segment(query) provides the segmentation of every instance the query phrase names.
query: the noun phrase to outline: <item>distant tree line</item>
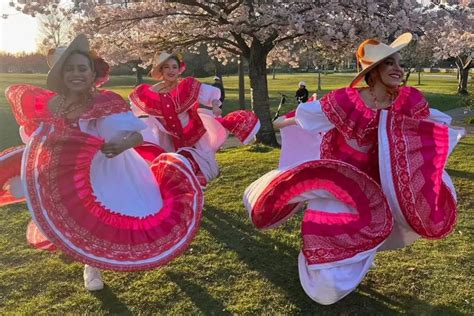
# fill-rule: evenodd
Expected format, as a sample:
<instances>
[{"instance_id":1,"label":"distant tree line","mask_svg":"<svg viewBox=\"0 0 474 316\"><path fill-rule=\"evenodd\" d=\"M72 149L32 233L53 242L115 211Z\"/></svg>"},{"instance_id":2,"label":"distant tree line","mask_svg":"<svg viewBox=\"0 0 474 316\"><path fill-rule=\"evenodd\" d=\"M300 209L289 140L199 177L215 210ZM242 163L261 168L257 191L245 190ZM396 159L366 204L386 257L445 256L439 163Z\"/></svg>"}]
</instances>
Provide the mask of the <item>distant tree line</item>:
<instances>
[{"instance_id":1,"label":"distant tree line","mask_svg":"<svg viewBox=\"0 0 474 316\"><path fill-rule=\"evenodd\" d=\"M195 53L188 53L184 54L184 58L186 65L186 72L183 74L187 76L204 77L220 74L225 75L232 75L237 74L237 70L238 64L234 61L230 61L228 64L224 65L214 60L207 54L206 50ZM49 69L44 55L39 53L25 53L15 54L0 52L0 73L47 73ZM299 66L295 67L289 64L281 63L277 65L271 65L267 73L277 72L277 73L300 72L313 72L317 70L308 62L301 62ZM136 62L129 62L112 67L111 75L135 75L138 67ZM354 71L355 63L348 62L343 64L329 63L321 63L320 70L325 71L332 70L341 71L350 70ZM454 68L454 59L436 62L427 62L421 65L417 64L417 67ZM140 69L145 77L148 73L149 69Z\"/></svg>"}]
</instances>

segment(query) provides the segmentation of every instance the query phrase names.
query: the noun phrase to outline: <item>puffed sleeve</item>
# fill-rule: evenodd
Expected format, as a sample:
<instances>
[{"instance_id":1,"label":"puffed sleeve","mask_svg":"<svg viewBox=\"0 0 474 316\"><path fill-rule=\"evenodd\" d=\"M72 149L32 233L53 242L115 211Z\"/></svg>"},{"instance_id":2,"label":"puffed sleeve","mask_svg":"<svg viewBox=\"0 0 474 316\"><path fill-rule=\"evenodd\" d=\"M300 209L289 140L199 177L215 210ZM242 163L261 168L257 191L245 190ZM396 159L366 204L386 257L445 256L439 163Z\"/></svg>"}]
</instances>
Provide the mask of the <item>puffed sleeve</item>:
<instances>
[{"instance_id":1,"label":"puffed sleeve","mask_svg":"<svg viewBox=\"0 0 474 316\"><path fill-rule=\"evenodd\" d=\"M129 132L138 132L146 128L146 124L136 117L130 112L126 112L114 114L108 116L97 120L97 131L98 135L108 141L113 138L118 137Z\"/></svg>"},{"instance_id":2,"label":"puffed sleeve","mask_svg":"<svg viewBox=\"0 0 474 316\"><path fill-rule=\"evenodd\" d=\"M219 100L221 95L220 89L217 88L206 84L201 84L201 85L198 98L198 102L203 105L208 107L212 107L212 101L215 100Z\"/></svg>"},{"instance_id":3,"label":"puffed sleeve","mask_svg":"<svg viewBox=\"0 0 474 316\"><path fill-rule=\"evenodd\" d=\"M318 100L310 102L302 103L297 107L296 114L295 118L297 123L304 129L310 131L316 131L325 132L333 128L334 126L327 118L323 111L322 111L320 102Z\"/></svg>"}]
</instances>

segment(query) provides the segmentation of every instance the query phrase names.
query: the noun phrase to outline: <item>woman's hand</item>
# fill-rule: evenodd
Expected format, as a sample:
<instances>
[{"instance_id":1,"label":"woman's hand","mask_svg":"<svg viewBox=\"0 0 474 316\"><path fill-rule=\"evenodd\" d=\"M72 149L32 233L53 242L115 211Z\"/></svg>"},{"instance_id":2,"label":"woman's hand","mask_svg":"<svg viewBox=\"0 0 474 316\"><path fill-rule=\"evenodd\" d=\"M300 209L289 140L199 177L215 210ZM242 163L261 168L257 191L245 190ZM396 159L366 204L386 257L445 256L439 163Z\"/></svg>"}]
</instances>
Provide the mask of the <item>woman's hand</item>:
<instances>
[{"instance_id":1,"label":"woman's hand","mask_svg":"<svg viewBox=\"0 0 474 316\"><path fill-rule=\"evenodd\" d=\"M112 158L118 155L129 148L127 146L126 147L124 143L125 142L107 142L109 143L105 143L102 147L101 150L105 155L108 158Z\"/></svg>"},{"instance_id":2,"label":"woman's hand","mask_svg":"<svg viewBox=\"0 0 474 316\"><path fill-rule=\"evenodd\" d=\"M292 125L297 125L295 118L293 116L292 118L278 117L273 123L273 125L275 129L279 129Z\"/></svg>"},{"instance_id":3,"label":"woman's hand","mask_svg":"<svg viewBox=\"0 0 474 316\"><path fill-rule=\"evenodd\" d=\"M141 134L137 132L131 132L133 133L128 133L124 136L117 139L117 138L113 139L106 143L101 147L101 151L104 153L107 158L112 158L118 155L127 149L132 148L137 146L143 142L143 138Z\"/></svg>"},{"instance_id":4,"label":"woman's hand","mask_svg":"<svg viewBox=\"0 0 474 316\"><path fill-rule=\"evenodd\" d=\"M217 117L221 116L222 112L222 109L221 111L220 107L222 104L221 100L215 99L211 101L213 114Z\"/></svg>"}]
</instances>

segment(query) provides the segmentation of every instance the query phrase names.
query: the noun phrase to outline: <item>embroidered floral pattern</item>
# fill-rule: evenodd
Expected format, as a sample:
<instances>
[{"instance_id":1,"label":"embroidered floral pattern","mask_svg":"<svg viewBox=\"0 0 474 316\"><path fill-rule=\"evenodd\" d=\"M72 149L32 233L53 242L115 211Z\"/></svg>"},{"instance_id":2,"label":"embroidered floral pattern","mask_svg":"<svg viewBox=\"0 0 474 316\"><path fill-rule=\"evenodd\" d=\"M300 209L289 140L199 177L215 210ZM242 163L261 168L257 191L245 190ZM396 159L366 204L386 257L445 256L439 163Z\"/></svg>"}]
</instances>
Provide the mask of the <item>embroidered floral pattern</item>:
<instances>
[{"instance_id":1,"label":"embroidered floral pattern","mask_svg":"<svg viewBox=\"0 0 474 316\"><path fill-rule=\"evenodd\" d=\"M78 260L96 267L124 271L148 269L165 264L183 251L192 240L198 229L201 216L203 199L201 189L191 170L174 154L163 154L152 164L151 169L159 184L163 200L163 208L143 219L119 214L96 201L90 180L90 168L92 159L103 143L96 138L71 129L63 129L45 125L32 138L26 157L25 177L26 177L30 208L38 225L49 239L62 250Z\"/></svg>"},{"instance_id":2,"label":"embroidered floral pattern","mask_svg":"<svg viewBox=\"0 0 474 316\"><path fill-rule=\"evenodd\" d=\"M201 83L193 78L188 77L180 81L175 89L169 93L159 93L152 91L150 85L144 84L137 87L130 95L130 100L139 108L146 113L157 117L167 130L173 137L174 146L176 150L183 147L193 146L206 132L203 123L198 114L197 110L199 106L197 102L201 85ZM178 115L187 111L189 118L189 122L184 128L182 125Z\"/></svg>"},{"instance_id":3,"label":"embroidered floral pattern","mask_svg":"<svg viewBox=\"0 0 474 316\"><path fill-rule=\"evenodd\" d=\"M426 238L438 239L448 235L454 227L456 219L456 203L452 195L442 179L443 170L448 156L448 127L443 125L428 121L414 119L397 113L389 113L387 119L387 130L393 181L398 202L401 210L410 226L419 234Z\"/></svg>"},{"instance_id":4,"label":"embroidered floral pattern","mask_svg":"<svg viewBox=\"0 0 474 316\"><path fill-rule=\"evenodd\" d=\"M249 111L241 110L237 110L239 111L234 111L228 114L223 118L218 120L228 131L234 135L243 143L247 141L249 137L253 137L252 132L257 133L254 130L259 121L255 113Z\"/></svg>"},{"instance_id":5,"label":"embroidered floral pattern","mask_svg":"<svg viewBox=\"0 0 474 316\"><path fill-rule=\"evenodd\" d=\"M316 190L324 190L331 193L337 200L356 210L357 214L336 214L325 212L321 210L307 210L302 224L303 246L303 252L309 264L331 262L351 257L358 253L375 247L387 238L392 229L392 218L389 206L379 186L365 174L348 164L330 160L319 160L306 162L283 172L273 179L259 197L253 206L251 214L253 223L259 228L266 228L290 216L294 210L295 204L288 203L301 195L308 196L309 192ZM328 218L326 222L320 219L324 217Z\"/></svg>"}]
</instances>

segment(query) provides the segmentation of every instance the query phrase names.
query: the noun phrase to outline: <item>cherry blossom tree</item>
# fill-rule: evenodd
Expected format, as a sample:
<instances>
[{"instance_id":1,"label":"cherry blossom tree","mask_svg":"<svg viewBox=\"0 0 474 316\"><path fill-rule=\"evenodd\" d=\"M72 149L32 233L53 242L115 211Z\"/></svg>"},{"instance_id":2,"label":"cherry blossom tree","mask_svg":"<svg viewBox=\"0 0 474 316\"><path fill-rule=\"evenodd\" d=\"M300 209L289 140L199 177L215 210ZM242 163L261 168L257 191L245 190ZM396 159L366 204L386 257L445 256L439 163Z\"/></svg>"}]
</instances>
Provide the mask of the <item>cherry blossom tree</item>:
<instances>
[{"instance_id":1,"label":"cherry blossom tree","mask_svg":"<svg viewBox=\"0 0 474 316\"><path fill-rule=\"evenodd\" d=\"M446 1L438 5L432 4L430 8L426 13L427 18L426 29L424 36L432 45L434 58L440 60L454 58L459 72L458 93L467 94L468 79L469 71L474 65L474 15L472 9L474 5L471 1Z\"/></svg>"},{"instance_id":2,"label":"cherry blossom tree","mask_svg":"<svg viewBox=\"0 0 474 316\"><path fill-rule=\"evenodd\" d=\"M72 25L71 16L68 8L62 7L55 3L51 3L46 6L45 11L39 17L39 27L38 31L39 35L38 42L38 53L46 54L50 48L54 48L67 45L70 41L72 36Z\"/></svg>"},{"instance_id":3,"label":"cherry blossom tree","mask_svg":"<svg viewBox=\"0 0 474 316\"><path fill-rule=\"evenodd\" d=\"M434 63L433 54L433 42L426 36L422 37L416 36L415 40L410 43L407 48L403 49L403 62L405 70L405 77L404 82L407 83L410 76L416 70L418 74L418 85L421 85L421 73L422 67L426 66L430 66Z\"/></svg>"},{"instance_id":4,"label":"cherry blossom tree","mask_svg":"<svg viewBox=\"0 0 474 316\"><path fill-rule=\"evenodd\" d=\"M173 0L159 1L75 0L76 6L83 12L77 29L90 34L95 46L110 60L129 60L133 55L146 63L150 63L156 50L192 50L202 45L206 45L209 52L213 57L223 62L242 56L248 62L251 93L252 108L261 120L262 127L256 139L266 144L273 145L277 144L271 121L267 79L267 64L274 58L281 58L282 54L271 54L273 50L283 49L305 41L310 41L336 58L342 58L355 51L355 47L366 38L390 39L403 32L417 30L423 22L420 3L416 0L365 1L347 0L296 0L292 1L274 0ZM28 0L20 0L26 2L22 8L23 12L30 13L38 9L35 4L48 2L53 0L38 0L34 3Z\"/></svg>"}]
</instances>

